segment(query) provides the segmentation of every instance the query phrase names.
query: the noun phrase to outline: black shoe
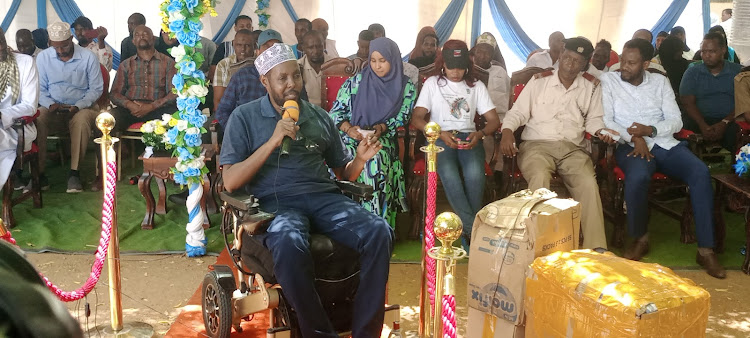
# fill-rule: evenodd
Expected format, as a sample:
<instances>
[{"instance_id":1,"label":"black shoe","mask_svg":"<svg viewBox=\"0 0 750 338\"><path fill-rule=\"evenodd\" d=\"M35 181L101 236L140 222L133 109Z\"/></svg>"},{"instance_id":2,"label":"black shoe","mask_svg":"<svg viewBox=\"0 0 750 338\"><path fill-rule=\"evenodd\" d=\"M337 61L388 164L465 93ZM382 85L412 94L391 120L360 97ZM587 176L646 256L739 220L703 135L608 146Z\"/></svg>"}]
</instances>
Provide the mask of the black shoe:
<instances>
[{"instance_id":1,"label":"black shoe","mask_svg":"<svg viewBox=\"0 0 750 338\"><path fill-rule=\"evenodd\" d=\"M185 205L189 192L187 189L179 193L173 194L168 197L169 201L170 201L178 205Z\"/></svg>"},{"instance_id":2,"label":"black shoe","mask_svg":"<svg viewBox=\"0 0 750 338\"><path fill-rule=\"evenodd\" d=\"M642 241L636 240L624 253L623 257L630 260L639 261L649 252L649 246L648 241Z\"/></svg>"}]
</instances>

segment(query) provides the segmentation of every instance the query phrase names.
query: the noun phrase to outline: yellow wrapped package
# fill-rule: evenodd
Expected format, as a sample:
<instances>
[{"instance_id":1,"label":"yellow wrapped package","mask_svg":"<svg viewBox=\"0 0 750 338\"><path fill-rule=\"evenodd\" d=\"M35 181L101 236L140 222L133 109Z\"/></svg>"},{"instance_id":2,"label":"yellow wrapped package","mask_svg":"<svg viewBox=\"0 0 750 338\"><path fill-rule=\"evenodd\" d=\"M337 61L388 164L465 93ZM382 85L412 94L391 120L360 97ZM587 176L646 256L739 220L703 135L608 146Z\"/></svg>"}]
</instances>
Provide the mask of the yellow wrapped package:
<instances>
[{"instance_id":1,"label":"yellow wrapped package","mask_svg":"<svg viewBox=\"0 0 750 338\"><path fill-rule=\"evenodd\" d=\"M578 250L571 252L558 252L535 260L526 281L526 295L525 304L527 337L705 337L710 305L710 293L688 279L679 277L670 269L660 265L632 261L607 253L601 254L588 250Z\"/></svg>"}]
</instances>

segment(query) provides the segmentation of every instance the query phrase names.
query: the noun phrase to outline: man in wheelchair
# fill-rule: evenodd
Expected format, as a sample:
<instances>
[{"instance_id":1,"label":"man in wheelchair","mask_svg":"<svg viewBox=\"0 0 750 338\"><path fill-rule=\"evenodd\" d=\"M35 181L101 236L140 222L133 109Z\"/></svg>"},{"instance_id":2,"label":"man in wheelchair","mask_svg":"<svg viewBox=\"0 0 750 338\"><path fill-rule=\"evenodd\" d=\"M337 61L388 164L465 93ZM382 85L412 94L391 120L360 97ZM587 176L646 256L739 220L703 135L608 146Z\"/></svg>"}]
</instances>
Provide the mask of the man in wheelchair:
<instances>
[{"instance_id":1,"label":"man in wheelchair","mask_svg":"<svg viewBox=\"0 0 750 338\"><path fill-rule=\"evenodd\" d=\"M393 232L385 220L365 210L358 204L342 194L335 182L330 178L329 166L339 178L353 181L359 176L364 164L378 152L382 145L375 139L360 142L355 158L346 150L332 121L324 110L298 98L303 86L301 73L292 49L284 44L276 44L259 55L255 62L268 95L235 109L227 123L220 160L223 167L224 188L228 191L243 191L257 198L261 210L277 215L269 224L265 234L255 236L271 253L274 264L274 274L283 291L284 297L296 313L300 330L304 337L338 337L327 315L314 285L315 272L309 241L311 232L324 235L341 244L358 252L360 266L359 283L353 305L352 332L353 337L379 337L384 319L385 290L392 247ZM292 101L299 106L299 119L297 123L291 118L282 118L285 105ZM280 148L286 137L292 140L288 155L283 155Z\"/></svg>"}]
</instances>

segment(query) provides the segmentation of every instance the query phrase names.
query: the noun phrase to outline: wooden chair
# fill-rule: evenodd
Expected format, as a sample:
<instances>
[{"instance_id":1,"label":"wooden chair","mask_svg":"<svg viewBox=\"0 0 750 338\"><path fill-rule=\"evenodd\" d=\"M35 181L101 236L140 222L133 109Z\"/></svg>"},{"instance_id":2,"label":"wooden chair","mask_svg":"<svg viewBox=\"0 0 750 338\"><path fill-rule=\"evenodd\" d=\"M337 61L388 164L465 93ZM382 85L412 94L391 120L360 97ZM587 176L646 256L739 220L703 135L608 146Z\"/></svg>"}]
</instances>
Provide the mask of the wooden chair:
<instances>
[{"instance_id":1,"label":"wooden chair","mask_svg":"<svg viewBox=\"0 0 750 338\"><path fill-rule=\"evenodd\" d=\"M335 58L324 63L321 67L321 106L325 111L330 111L336 99L339 90L345 81L356 74L359 70L353 61L346 58Z\"/></svg>"},{"instance_id":2,"label":"wooden chair","mask_svg":"<svg viewBox=\"0 0 750 338\"><path fill-rule=\"evenodd\" d=\"M18 134L18 143L16 151L16 158L11 175L15 175L15 171L21 170L26 163L30 164L31 180L31 190L22 192L19 196L13 197L14 189L11 177L9 177L3 188L3 195L2 216L5 223L8 228L12 228L16 226L16 221L14 217L12 207L32 197L34 208L42 208L42 200L41 189L39 179L39 163L38 148L36 142L32 142L32 148L28 151L24 151L25 139L24 126L34 123L39 114L38 110L35 115L28 117L16 118L12 127Z\"/></svg>"},{"instance_id":3,"label":"wooden chair","mask_svg":"<svg viewBox=\"0 0 750 338\"><path fill-rule=\"evenodd\" d=\"M614 155L615 145L607 145L605 158L600 160L597 173L600 179L599 183L604 215L614 223L614 230L610 242L613 247L622 248L625 242L626 214L624 195L624 186L625 174L617 164ZM672 179L660 172L656 172L652 176L649 192L649 206L680 222L680 241L687 244L695 242L695 235L691 227L693 220L692 206L687 186L682 182ZM654 197L656 193L665 189L680 189L686 192L687 201L681 213L668 207L666 203L660 201ZM674 135L677 140L689 140L693 132L683 129Z\"/></svg>"}]
</instances>

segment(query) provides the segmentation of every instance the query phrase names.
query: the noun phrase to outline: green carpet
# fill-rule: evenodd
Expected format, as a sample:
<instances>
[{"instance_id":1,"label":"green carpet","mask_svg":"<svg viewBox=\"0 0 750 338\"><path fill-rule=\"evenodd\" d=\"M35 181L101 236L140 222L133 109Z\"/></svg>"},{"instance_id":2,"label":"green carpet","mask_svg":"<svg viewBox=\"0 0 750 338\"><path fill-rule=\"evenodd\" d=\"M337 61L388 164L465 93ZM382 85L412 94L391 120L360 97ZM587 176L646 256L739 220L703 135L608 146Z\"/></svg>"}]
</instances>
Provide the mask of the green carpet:
<instances>
[{"instance_id":1,"label":"green carpet","mask_svg":"<svg viewBox=\"0 0 750 338\"><path fill-rule=\"evenodd\" d=\"M51 189L43 193L44 209L33 209L29 200L13 208L18 226L11 231L21 247L26 251L93 252L98 244L103 193L86 191L78 194L65 194L67 171L57 163L49 162L47 174L52 184ZM140 173L142 167L138 162L135 168L129 167L129 160L125 160L124 179L117 185L119 234L122 253L184 253L186 213L186 207L167 202L167 215L155 215L155 226L153 230L141 230L140 226L145 210L145 204L136 185L128 184L127 178ZM655 210L651 213L650 230L651 251L643 260L675 268L693 268L697 266L695 260L696 244L687 245L679 243L679 223ZM725 213L725 220L727 225L726 252L719 257L727 268L738 268L744 259L739 252L745 241L743 214ZM395 262L418 262L421 257L421 246L419 242L402 240L395 243L393 257ZM212 228L206 231L209 252L217 254L225 247L219 230L220 214L210 215ZM89 189L89 183L93 178L93 152L86 155L86 162L81 167L85 188ZM399 216L397 230L400 238L405 238L410 221L407 213ZM178 192L179 187L168 183L168 193ZM682 200L671 203L676 208L681 208L686 203ZM438 213L450 209L445 205L439 205ZM157 196L156 184L152 181L152 188ZM607 224L607 234L611 233L611 224Z\"/></svg>"}]
</instances>

